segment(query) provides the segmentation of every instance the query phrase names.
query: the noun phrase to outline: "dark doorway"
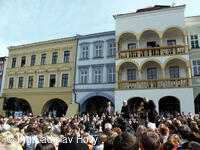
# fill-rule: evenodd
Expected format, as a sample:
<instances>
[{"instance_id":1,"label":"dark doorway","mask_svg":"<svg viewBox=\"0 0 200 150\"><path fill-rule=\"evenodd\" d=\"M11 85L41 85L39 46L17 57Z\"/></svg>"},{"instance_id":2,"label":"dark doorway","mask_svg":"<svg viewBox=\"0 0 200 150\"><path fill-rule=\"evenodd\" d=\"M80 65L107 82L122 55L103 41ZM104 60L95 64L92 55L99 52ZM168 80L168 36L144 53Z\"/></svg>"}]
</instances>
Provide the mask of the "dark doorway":
<instances>
[{"instance_id":1,"label":"dark doorway","mask_svg":"<svg viewBox=\"0 0 200 150\"><path fill-rule=\"evenodd\" d=\"M200 111L200 93L195 99L195 112L197 115Z\"/></svg>"},{"instance_id":2,"label":"dark doorway","mask_svg":"<svg viewBox=\"0 0 200 150\"><path fill-rule=\"evenodd\" d=\"M143 101L143 98L139 97L134 97L128 100L128 105L131 112L132 113L138 112L137 111L138 107L140 106L140 102Z\"/></svg>"},{"instance_id":3,"label":"dark doorway","mask_svg":"<svg viewBox=\"0 0 200 150\"><path fill-rule=\"evenodd\" d=\"M54 99L52 100L51 100L48 102L47 103L45 106L43 114L45 116L50 116L48 115L56 117L61 117L65 115L66 115L67 110L68 106L67 105L63 100L58 99Z\"/></svg>"},{"instance_id":4,"label":"dark doorway","mask_svg":"<svg viewBox=\"0 0 200 150\"><path fill-rule=\"evenodd\" d=\"M159 100L159 110L160 114L162 111L162 113L164 112L168 112L172 114L175 114L176 112L180 113L181 109L180 111L180 101L175 97L171 96L167 96L162 98Z\"/></svg>"},{"instance_id":5,"label":"dark doorway","mask_svg":"<svg viewBox=\"0 0 200 150\"><path fill-rule=\"evenodd\" d=\"M20 112L25 115L29 115L27 114L32 113L32 110L30 105L26 100L22 99L19 99L14 97L12 98L5 98L4 101L4 108L2 108L6 111L6 115L8 116L12 116L16 113L14 112Z\"/></svg>"},{"instance_id":6,"label":"dark doorway","mask_svg":"<svg viewBox=\"0 0 200 150\"><path fill-rule=\"evenodd\" d=\"M89 113L87 114L92 115L96 114L100 115L106 111L107 103L107 102L111 102L111 105L114 107L113 103L108 99L102 96L95 96L93 97L92 97L86 100L83 106L84 107L83 112L84 113Z\"/></svg>"}]
</instances>

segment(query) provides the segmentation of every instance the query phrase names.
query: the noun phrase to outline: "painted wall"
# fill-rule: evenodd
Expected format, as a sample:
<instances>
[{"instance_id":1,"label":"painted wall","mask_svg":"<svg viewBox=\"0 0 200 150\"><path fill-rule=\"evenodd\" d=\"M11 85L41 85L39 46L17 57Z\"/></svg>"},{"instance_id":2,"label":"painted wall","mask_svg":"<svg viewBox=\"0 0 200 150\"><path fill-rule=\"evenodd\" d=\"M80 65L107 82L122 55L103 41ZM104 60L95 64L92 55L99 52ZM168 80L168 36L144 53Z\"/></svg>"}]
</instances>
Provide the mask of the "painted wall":
<instances>
[{"instance_id":1,"label":"painted wall","mask_svg":"<svg viewBox=\"0 0 200 150\"><path fill-rule=\"evenodd\" d=\"M173 96L179 99L180 101L181 112L183 111L186 113L192 112L194 115L194 104L193 89L191 88L178 88L174 89L160 89L136 90L116 90L115 93L115 110L119 112L121 111L121 108L123 100L129 100L130 98L137 97L147 97L150 99L154 100L154 101L156 105L157 112L159 112L158 103L160 99L166 96ZM183 93L187 93L188 94L183 94Z\"/></svg>"}]
</instances>

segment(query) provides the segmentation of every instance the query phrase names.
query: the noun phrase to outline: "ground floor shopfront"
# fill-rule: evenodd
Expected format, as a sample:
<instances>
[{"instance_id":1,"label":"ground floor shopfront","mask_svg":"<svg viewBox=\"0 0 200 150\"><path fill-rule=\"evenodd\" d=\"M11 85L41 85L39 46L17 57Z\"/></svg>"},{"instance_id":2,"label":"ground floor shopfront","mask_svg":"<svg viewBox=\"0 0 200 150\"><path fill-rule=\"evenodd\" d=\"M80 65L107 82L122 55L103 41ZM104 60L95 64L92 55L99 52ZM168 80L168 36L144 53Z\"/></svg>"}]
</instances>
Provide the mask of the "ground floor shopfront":
<instances>
[{"instance_id":1,"label":"ground floor shopfront","mask_svg":"<svg viewBox=\"0 0 200 150\"><path fill-rule=\"evenodd\" d=\"M8 116L10 115L14 115L15 112L19 112L26 115L31 113L35 116L40 115L44 115L49 116L47 115L56 116L62 116L64 115L71 116L77 113L78 113L78 105L74 104L72 104L72 92L68 91L66 92L64 88L62 90L60 87L60 89L56 91L55 89L36 89L32 90L32 92L24 90L23 93L19 90L17 89L14 91L13 89L11 94L9 90L5 90L4 93L3 97L0 102L1 108L1 114L4 114Z\"/></svg>"}]
</instances>

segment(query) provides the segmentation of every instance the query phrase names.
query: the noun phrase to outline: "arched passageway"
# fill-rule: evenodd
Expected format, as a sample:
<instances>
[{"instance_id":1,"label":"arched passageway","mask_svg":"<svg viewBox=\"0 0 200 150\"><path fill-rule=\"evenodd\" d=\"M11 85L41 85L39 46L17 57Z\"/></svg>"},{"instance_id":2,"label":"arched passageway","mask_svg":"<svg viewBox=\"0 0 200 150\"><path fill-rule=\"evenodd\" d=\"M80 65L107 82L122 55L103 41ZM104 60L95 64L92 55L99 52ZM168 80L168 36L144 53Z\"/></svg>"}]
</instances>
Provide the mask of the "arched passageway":
<instances>
[{"instance_id":1,"label":"arched passageway","mask_svg":"<svg viewBox=\"0 0 200 150\"><path fill-rule=\"evenodd\" d=\"M131 113L132 113L136 112L139 106L140 106L140 102L143 101L143 98L139 97L132 97L134 98L130 98L128 101L128 105Z\"/></svg>"},{"instance_id":2,"label":"arched passageway","mask_svg":"<svg viewBox=\"0 0 200 150\"><path fill-rule=\"evenodd\" d=\"M83 112L81 113L86 113L92 115L96 114L100 115L106 111L107 103L107 102L111 102L111 105L114 106L112 102L108 99L102 96L95 96L88 98L84 103L82 107L83 107Z\"/></svg>"},{"instance_id":3,"label":"arched passageway","mask_svg":"<svg viewBox=\"0 0 200 150\"><path fill-rule=\"evenodd\" d=\"M169 112L172 114L174 114L178 112L179 114L181 110L180 107L180 103L179 99L173 96L168 96L161 98L159 101L159 111L160 113Z\"/></svg>"},{"instance_id":4,"label":"arched passageway","mask_svg":"<svg viewBox=\"0 0 200 150\"><path fill-rule=\"evenodd\" d=\"M48 115L56 117L61 117L65 115L66 115L67 110L68 106L67 105L63 100L59 99L53 99L49 101L44 105L43 111L43 115L46 116L50 116Z\"/></svg>"},{"instance_id":5,"label":"arched passageway","mask_svg":"<svg viewBox=\"0 0 200 150\"><path fill-rule=\"evenodd\" d=\"M21 117L23 115L29 115L27 114L32 113L32 109L29 103L24 99L20 99L15 97L10 97L12 98L5 98L4 101L4 108L3 108L6 112L6 116L16 116Z\"/></svg>"}]
</instances>

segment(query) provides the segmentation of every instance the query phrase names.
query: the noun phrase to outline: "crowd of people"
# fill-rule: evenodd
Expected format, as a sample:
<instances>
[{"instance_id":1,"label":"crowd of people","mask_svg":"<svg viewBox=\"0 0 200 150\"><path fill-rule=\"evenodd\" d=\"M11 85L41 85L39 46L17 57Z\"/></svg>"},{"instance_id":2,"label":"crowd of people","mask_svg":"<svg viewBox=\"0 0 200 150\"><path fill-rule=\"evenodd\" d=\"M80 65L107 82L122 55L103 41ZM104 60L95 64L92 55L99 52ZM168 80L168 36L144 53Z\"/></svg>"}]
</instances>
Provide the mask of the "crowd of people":
<instances>
[{"instance_id":1,"label":"crowd of people","mask_svg":"<svg viewBox=\"0 0 200 150\"><path fill-rule=\"evenodd\" d=\"M88 114L76 115L69 118L63 117L41 116L31 117L33 116L11 117L0 116L0 150L200 150L200 113L195 115L191 114L178 113L174 115L166 112L160 116L156 111L154 101L147 98L144 98L137 110L137 112L131 113L126 101L124 99L121 113L115 114L114 109L108 101L106 111L100 115L96 114L91 116Z\"/></svg>"}]
</instances>

